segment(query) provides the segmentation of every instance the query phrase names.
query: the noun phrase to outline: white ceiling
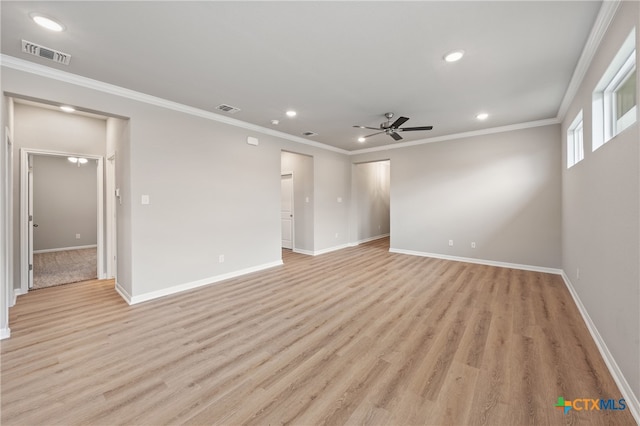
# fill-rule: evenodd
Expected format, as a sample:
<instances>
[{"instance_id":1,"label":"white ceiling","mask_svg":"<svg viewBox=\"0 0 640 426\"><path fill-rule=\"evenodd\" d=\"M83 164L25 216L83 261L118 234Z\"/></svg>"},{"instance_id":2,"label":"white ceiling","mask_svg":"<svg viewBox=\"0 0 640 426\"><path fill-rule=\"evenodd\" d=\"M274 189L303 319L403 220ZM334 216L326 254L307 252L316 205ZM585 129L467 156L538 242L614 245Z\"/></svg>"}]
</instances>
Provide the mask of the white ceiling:
<instances>
[{"instance_id":1,"label":"white ceiling","mask_svg":"<svg viewBox=\"0 0 640 426\"><path fill-rule=\"evenodd\" d=\"M386 111L411 118L404 127L434 125L433 131L402 133L404 142L483 129L555 118L602 2L594 1L402 2L398 1L356 2L236 2L32 2L1 1L1 53L216 113L215 107L223 103L241 108L232 118L299 136L307 130L319 135L309 139L350 151L399 143L384 134L368 139L365 144L357 143L357 137L370 132L351 127L356 124L377 127L383 120ZM22 38L73 55L68 67L20 52ZM60 21L67 27L64 32L54 33L36 26L28 16L33 11L42 12ZM465 57L457 63L445 63L442 56L454 49L465 49ZM491 114L488 120L479 123L474 116L483 110ZM296 109L298 116L290 120L284 114L287 109ZM271 119L281 120L278 126L271 125Z\"/></svg>"}]
</instances>

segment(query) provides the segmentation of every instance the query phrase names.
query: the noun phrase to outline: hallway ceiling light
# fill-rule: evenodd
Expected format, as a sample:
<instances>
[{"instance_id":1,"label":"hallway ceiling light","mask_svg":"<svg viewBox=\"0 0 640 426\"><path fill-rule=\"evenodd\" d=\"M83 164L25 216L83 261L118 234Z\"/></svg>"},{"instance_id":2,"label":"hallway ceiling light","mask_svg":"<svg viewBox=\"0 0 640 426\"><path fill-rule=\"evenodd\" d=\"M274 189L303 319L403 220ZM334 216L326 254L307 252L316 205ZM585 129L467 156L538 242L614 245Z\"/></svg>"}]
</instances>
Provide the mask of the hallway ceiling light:
<instances>
[{"instance_id":1,"label":"hallway ceiling light","mask_svg":"<svg viewBox=\"0 0 640 426\"><path fill-rule=\"evenodd\" d=\"M74 108L70 106L62 105L64 106L60 106L60 109L65 112L70 113L77 111Z\"/></svg>"},{"instance_id":2,"label":"hallway ceiling light","mask_svg":"<svg viewBox=\"0 0 640 426\"><path fill-rule=\"evenodd\" d=\"M286 112L286 115L291 118L296 116L297 115L296 111L290 110Z\"/></svg>"},{"instance_id":3,"label":"hallway ceiling light","mask_svg":"<svg viewBox=\"0 0 640 426\"><path fill-rule=\"evenodd\" d=\"M81 164L85 164L88 163L88 159L80 157L81 158L75 157L68 157L68 161L75 164L77 163L78 164L78 168Z\"/></svg>"},{"instance_id":4,"label":"hallway ceiling light","mask_svg":"<svg viewBox=\"0 0 640 426\"><path fill-rule=\"evenodd\" d=\"M363 143L366 141L365 137L359 137L358 140L358 142Z\"/></svg>"},{"instance_id":5,"label":"hallway ceiling light","mask_svg":"<svg viewBox=\"0 0 640 426\"><path fill-rule=\"evenodd\" d=\"M476 119L481 120L486 120L488 117L488 113L480 113L476 115Z\"/></svg>"},{"instance_id":6,"label":"hallway ceiling light","mask_svg":"<svg viewBox=\"0 0 640 426\"><path fill-rule=\"evenodd\" d=\"M65 29L64 25L48 17L38 13L31 13L30 16L33 21L40 26L49 30L57 32L61 32Z\"/></svg>"}]
</instances>

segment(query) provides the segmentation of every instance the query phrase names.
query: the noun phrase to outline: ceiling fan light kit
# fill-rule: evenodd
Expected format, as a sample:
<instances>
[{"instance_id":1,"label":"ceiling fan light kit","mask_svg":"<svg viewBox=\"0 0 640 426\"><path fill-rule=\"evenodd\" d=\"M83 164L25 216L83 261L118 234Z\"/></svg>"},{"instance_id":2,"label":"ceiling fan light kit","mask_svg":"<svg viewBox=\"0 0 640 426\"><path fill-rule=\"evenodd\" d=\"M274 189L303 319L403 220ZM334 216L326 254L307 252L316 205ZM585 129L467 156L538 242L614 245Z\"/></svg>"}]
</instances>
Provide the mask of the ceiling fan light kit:
<instances>
[{"instance_id":1,"label":"ceiling fan light kit","mask_svg":"<svg viewBox=\"0 0 640 426\"><path fill-rule=\"evenodd\" d=\"M352 126L356 128L375 130L380 130L375 133L358 138L359 142L363 142L368 138L380 134L385 133L390 136L396 141L404 139L397 133L407 131L419 131L432 130L433 126L406 127L401 129L401 126L410 119L406 117L400 117L391 124L391 120L394 116L394 113L388 112L383 115L388 121L381 123L379 128L357 125Z\"/></svg>"}]
</instances>

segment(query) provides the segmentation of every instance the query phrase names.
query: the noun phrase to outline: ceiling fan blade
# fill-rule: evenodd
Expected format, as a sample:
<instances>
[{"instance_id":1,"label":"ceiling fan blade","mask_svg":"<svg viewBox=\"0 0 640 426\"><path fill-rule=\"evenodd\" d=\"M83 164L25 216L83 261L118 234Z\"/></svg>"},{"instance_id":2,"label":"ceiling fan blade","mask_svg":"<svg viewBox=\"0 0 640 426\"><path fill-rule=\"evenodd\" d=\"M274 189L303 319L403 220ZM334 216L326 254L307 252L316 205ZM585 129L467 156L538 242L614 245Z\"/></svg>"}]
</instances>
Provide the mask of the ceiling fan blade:
<instances>
[{"instance_id":1,"label":"ceiling fan blade","mask_svg":"<svg viewBox=\"0 0 640 426\"><path fill-rule=\"evenodd\" d=\"M397 131L417 131L428 130L432 130L433 126L424 126L420 127L412 127L397 129Z\"/></svg>"},{"instance_id":2,"label":"ceiling fan blade","mask_svg":"<svg viewBox=\"0 0 640 426\"><path fill-rule=\"evenodd\" d=\"M365 139L379 134L384 133L386 132L383 131L381 132L374 133L366 136L364 136Z\"/></svg>"},{"instance_id":3,"label":"ceiling fan blade","mask_svg":"<svg viewBox=\"0 0 640 426\"><path fill-rule=\"evenodd\" d=\"M356 128L367 129L376 130L380 130L379 128L363 126L355 125L352 127Z\"/></svg>"},{"instance_id":4,"label":"ceiling fan blade","mask_svg":"<svg viewBox=\"0 0 640 426\"><path fill-rule=\"evenodd\" d=\"M393 128L397 128L396 129L410 119L406 117L400 117L389 127Z\"/></svg>"},{"instance_id":5,"label":"ceiling fan blade","mask_svg":"<svg viewBox=\"0 0 640 426\"><path fill-rule=\"evenodd\" d=\"M394 132L390 133L389 133L392 138L397 141L403 139L400 135Z\"/></svg>"}]
</instances>

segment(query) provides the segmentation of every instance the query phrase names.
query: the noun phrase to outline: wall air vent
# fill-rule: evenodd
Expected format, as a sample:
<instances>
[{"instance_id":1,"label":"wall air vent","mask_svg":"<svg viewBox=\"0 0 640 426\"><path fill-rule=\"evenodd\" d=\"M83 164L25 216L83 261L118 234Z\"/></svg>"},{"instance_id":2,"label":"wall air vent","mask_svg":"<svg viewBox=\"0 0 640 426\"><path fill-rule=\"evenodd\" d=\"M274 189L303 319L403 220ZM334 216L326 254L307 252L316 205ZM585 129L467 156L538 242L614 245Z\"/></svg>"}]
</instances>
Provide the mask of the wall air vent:
<instances>
[{"instance_id":1,"label":"wall air vent","mask_svg":"<svg viewBox=\"0 0 640 426\"><path fill-rule=\"evenodd\" d=\"M239 108L235 107L225 104L219 104L215 109L231 114L233 114L239 112L240 110Z\"/></svg>"},{"instance_id":2,"label":"wall air vent","mask_svg":"<svg viewBox=\"0 0 640 426\"><path fill-rule=\"evenodd\" d=\"M305 131L307 132L303 132L302 135L309 137L318 135L317 133L310 131Z\"/></svg>"},{"instance_id":3,"label":"wall air vent","mask_svg":"<svg viewBox=\"0 0 640 426\"><path fill-rule=\"evenodd\" d=\"M24 40L22 40L22 52L41 57L61 64L68 65L70 64L71 55L52 49Z\"/></svg>"}]
</instances>

